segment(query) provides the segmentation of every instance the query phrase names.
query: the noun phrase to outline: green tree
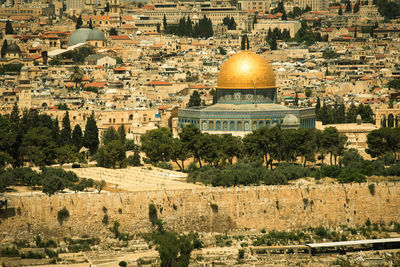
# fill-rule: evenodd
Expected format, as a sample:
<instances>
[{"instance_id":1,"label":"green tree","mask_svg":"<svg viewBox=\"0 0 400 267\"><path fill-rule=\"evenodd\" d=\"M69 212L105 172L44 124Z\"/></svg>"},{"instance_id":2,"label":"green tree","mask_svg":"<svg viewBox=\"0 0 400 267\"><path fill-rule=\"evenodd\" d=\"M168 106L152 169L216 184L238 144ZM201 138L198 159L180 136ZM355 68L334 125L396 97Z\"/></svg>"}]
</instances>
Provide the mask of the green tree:
<instances>
[{"instance_id":1,"label":"green tree","mask_svg":"<svg viewBox=\"0 0 400 267\"><path fill-rule=\"evenodd\" d=\"M69 116L69 112L67 111L66 111L62 120L62 128L60 134L60 139L62 144L70 144L71 142L71 128Z\"/></svg>"},{"instance_id":2,"label":"green tree","mask_svg":"<svg viewBox=\"0 0 400 267\"><path fill-rule=\"evenodd\" d=\"M354 14L359 12L360 8L360 2L358 2L360 1L356 2L355 6L354 4L353 12Z\"/></svg>"},{"instance_id":3,"label":"green tree","mask_svg":"<svg viewBox=\"0 0 400 267\"><path fill-rule=\"evenodd\" d=\"M400 79L392 79L394 80L390 80L387 85L390 91L390 89L400 90Z\"/></svg>"},{"instance_id":4,"label":"green tree","mask_svg":"<svg viewBox=\"0 0 400 267\"><path fill-rule=\"evenodd\" d=\"M83 17L79 16L76 22L76 24L75 28L77 29L81 28L83 24L82 18Z\"/></svg>"},{"instance_id":5,"label":"green tree","mask_svg":"<svg viewBox=\"0 0 400 267\"><path fill-rule=\"evenodd\" d=\"M119 133L121 144L122 142L125 146L126 140L126 133L124 125L122 124L118 129L118 135Z\"/></svg>"},{"instance_id":6,"label":"green tree","mask_svg":"<svg viewBox=\"0 0 400 267\"><path fill-rule=\"evenodd\" d=\"M197 90L195 90L190 97L189 101L187 106L190 107L196 107L201 106L201 99L200 95Z\"/></svg>"},{"instance_id":7,"label":"green tree","mask_svg":"<svg viewBox=\"0 0 400 267\"><path fill-rule=\"evenodd\" d=\"M79 124L76 124L74 128L72 133L71 142L76 148L77 152L78 151L82 148L83 144L83 136L81 128Z\"/></svg>"},{"instance_id":8,"label":"green tree","mask_svg":"<svg viewBox=\"0 0 400 267\"><path fill-rule=\"evenodd\" d=\"M346 117L346 121L349 123L354 123L356 122L356 118L358 113L357 108L354 103L355 102L352 102L347 112Z\"/></svg>"},{"instance_id":9,"label":"green tree","mask_svg":"<svg viewBox=\"0 0 400 267\"><path fill-rule=\"evenodd\" d=\"M352 11L351 3L350 0L347 0L346 5L346 7L345 12L348 13Z\"/></svg>"},{"instance_id":10,"label":"green tree","mask_svg":"<svg viewBox=\"0 0 400 267\"><path fill-rule=\"evenodd\" d=\"M165 33L168 33L168 26L166 16L164 13L163 20L163 29Z\"/></svg>"},{"instance_id":11,"label":"green tree","mask_svg":"<svg viewBox=\"0 0 400 267\"><path fill-rule=\"evenodd\" d=\"M154 163L162 161L166 162L170 161L171 157L172 148L173 140L171 131L167 128L161 128L148 131L141 137L142 150L150 160L150 161Z\"/></svg>"},{"instance_id":12,"label":"green tree","mask_svg":"<svg viewBox=\"0 0 400 267\"><path fill-rule=\"evenodd\" d=\"M89 23L88 25L89 29L93 29L93 24L91 19L90 18Z\"/></svg>"},{"instance_id":13,"label":"green tree","mask_svg":"<svg viewBox=\"0 0 400 267\"><path fill-rule=\"evenodd\" d=\"M52 138L52 134L50 129L45 127L36 127L31 129L23 136L22 143L20 149L20 154L23 155L24 160L33 163L37 166L42 166L49 165L53 163L55 158L55 151L56 145Z\"/></svg>"},{"instance_id":14,"label":"green tree","mask_svg":"<svg viewBox=\"0 0 400 267\"><path fill-rule=\"evenodd\" d=\"M250 49L249 44L249 40L247 34L244 34L241 39L241 50L248 50Z\"/></svg>"},{"instance_id":15,"label":"green tree","mask_svg":"<svg viewBox=\"0 0 400 267\"><path fill-rule=\"evenodd\" d=\"M202 166L201 162L201 158L199 152L199 141L201 137L202 133L201 132L196 126L192 124L188 124L183 127L181 132L179 134L180 139L185 145L186 150L190 152L193 156L195 161L198 161L200 167Z\"/></svg>"},{"instance_id":16,"label":"green tree","mask_svg":"<svg viewBox=\"0 0 400 267\"><path fill-rule=\"evenodd\" d=\"M343 15L343 11L341 5L338 11L338 15L342 16Z\"/></svg>"},{"instance_id":17,"label":"green tree","mask_svg":"<svg viewBox=\"0 0 400 267\"><path fill-rule=\"evenodd\" d=\"M185 171L185 167L184 163L191 155L190 151L186 149L186 147L184 143L180 139L174 138L172 144L171 159L177 164L181 171Z\"/></svg>"},{"instance_id":18,"label":"green tree","mask_svg":"<svg viewBox=\"0 0 400 267\"><path fill-rule=\"evenodd\" d=\"M107 2L104 9L104 12L107 13L110 11L110 4Z\"/></svg>"},{"instance_id":19,"label":"green tree","mask_svg":"<svg viewBox=\"0 0 400 267\"><path fill-rule=\"evenodd\" d=\"M84 76L84 71L77 65L76 64L72 70L72 73L70 77L71 81L73 81L75 84L75 88L78 88L78 84L80 84L81 83Z\"/></svg>"},{"instance_id":20,"label":"green tree","mask_svg":"<svg viewBox=\"0 0 400 267\"><path fill-rule=\"evenodd\" d=\"M117 36L118 34L118 32L116 28L112 27L110 30L109 35L112 36Z\"/></svg>"},{"instance_id":21,"label":"green tree","mask_svg":"<svg viewBox=\"0 0 400 267\"><path fill-rule=\"evenodd\" d=\"M14 31L12 26L11 21L7 20L5 30L5 34L14 34Z\"/></svg>"},{"instance_id":22,"label":"green tree","mask_svg":"<svg viewBox=\"0 0 400 267\"><path fill-rule=\"evenodd\" d=\"M371 131L367 136L367 147L366 152L372 156L373 158L377 157L381 157L385 155L385 153L391 153L396 160L399 159L397 155L400 150L400 128L381 128L376 130Z\"/></svg>"},{"instance_id":23,"label":"green tree","mask_svg":"<svg viewBox=\"0 0 400 267\"><path fill-rule=\"evenodd\" d=\"M112 141L117 140L121 140L121 138L119 134L115 129L114 127L110 127L105 131L104 132L102 138L102 142L105 146L106 145Z\"/></svg>"},{"instance_id":24,"label":"green tree","mask_svg":"<svg viewBox=\"0 0 400 267\"><path fill-rule=\"evenodd\" d=\"M83 155L77 152L76 151L76 147L70 144L67 144L56 148L55 151L57 158L58 163L62 165L66 163L72 163L77 161L81 162L84 161Z\"/></svg>"},{"instance_id":25,"label":"green tree","mask_svg":"<svg viewBox=\"0 0 400 267\"><path fill-rule=\"evenodd\" d=\"M125 167L126 154L125 147L118 138L117 140L113 140L109 142L105 145L100 148L95 156L98 166L104 167L107 168L116 168L118 165L121 169L121 167Z\"/></svg>"},{"instance_id":26,"label":"green tree","mask_svg":"<svg viewBox=\"0 0 400 267\"><path fill-rule=\"evenodd\" d=\"M90 154L94 155L93 154L97 151L99 145L98 130L95 119L94 112L92 112L91 116L87 119L87 123L86 123L84 135L83 140L83 145L90 150Z\"/></svg>"},{"instance_id":27,"label":"green tree","mask_svg":"<svg viewBox=\"0 0 400 267\"><path fill-rule=\"evenodd\" d=\"M8 42L6 38L3 42L3 44L1 50L1 57L4 58L5 56L5 52L8 45Z\"/></svg>"}]
</instances>

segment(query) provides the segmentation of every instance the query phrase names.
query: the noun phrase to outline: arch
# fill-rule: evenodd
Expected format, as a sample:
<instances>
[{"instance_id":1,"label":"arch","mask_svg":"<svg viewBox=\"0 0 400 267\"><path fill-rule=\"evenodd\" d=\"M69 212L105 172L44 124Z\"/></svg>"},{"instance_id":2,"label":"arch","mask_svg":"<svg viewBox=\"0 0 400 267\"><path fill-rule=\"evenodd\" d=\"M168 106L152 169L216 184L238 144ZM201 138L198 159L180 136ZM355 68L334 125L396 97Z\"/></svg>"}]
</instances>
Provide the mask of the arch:
<instances>
[{"instance_id":1,"label":"arch","mask_svg":"<svg viewBox=\"0 0 400 267\"><path fill-rule=\"evenodd\" d=\"M129 117L129 121L133 120L133 114L130 114Z\"/></svg>"},{"instance_id":2,"label":"arch","mask_svg":"<svg viewBox=\"0 0 400 267\"><path fill-rule=\"evenodd\" d=\"M45 102L43 103L41 104L43 105L41 105L43 109L47 109L48 107L47 103Z\"/></svg>"},{"instance_id":3,"label":"arch","mask_svg":"<svg viewBox=\"0 0 400 267\"><path fill-rule=\"evenodd\" d=\"M386 116L383 114L381 117L381 127L386 127Z\"/></svg>"},{"instance_id":4,"label":"arch","mask_svg":"<svg viewBox=\"0 0 400 267\"><path fill-rule=\"evenodd\" d=\"M232 121L230 123L230 130L235 130L235 123L236 122Z\"/></svg>"},{"instance_id":5,"label":"arch","mask_svg":"<svg viewBox=\"0 0 400 267\"><path fill-rule=\"evenodd\" d=\"M391 112L388 116L387 123L387 127L392 128L394 127L394 116Z\"/></svg>"},{"instance_id":6,"label":"arch","mask_svg":"<svg viewBox=\"0 0 400 267\"><path fill-rule=\"evenodd\" d=\"M243 130L242 127L242 123L243 122L239 121L237 123L237 130Z\"/></svg>"},{"instance_id":7,"label":"arch","mask_svg":"<svg viewBox=\"0 0 400 267\"><path fill-rule=\"evenodd\" d=\"M246 130L250 130L250 124L247 120L244 125L244 129Z\"/></svg>"},{"instance_id":8,"label":"arch","mask_svg":"<svg viewBox=\"0 0 400 267\"><path fill-rule=\"evenodd\" d=\"M221 123L222 122L218 121L216 123L216 130L221 130Z\"/></svg>"},{"instance_id":9,"label":"arch","mask_svg":"<svg viewBox=\"0 0 400 267\"><path fill-rule=\"evenodd\" d=\"M228 130L228 123L229 122L225 121L223 123L223 130L226 131Z\"/></svg>"},{"instance_id":10,"label":"arch","mask_svg":"<svg viewBox=\"0 0 400 267\"><path fill-rule=\"evenodd\" d=\"M265 126L269 128L271 125L271 121L269 120L267 120L265 124Z\"/></svg>"},{"instance_id":11,"label":"arch","mask_svg":"<svg viewBox=\"0 0 400 267\"><path fill-rule=\"evenodd\" d=\"M214 121L210 121L209 124L209 128L210 130L214 130Z\"/></svg>"},{"instance_id":12,"label":"arch","mask_svg":"<svg viewBox=\"0 0 400 267\"><path fill-rule=\"evenodd\" d=\"M203 120L202 125L203 130L207 130L207 123L208 122L204 121Z\"/></svg>"}]
</instances>

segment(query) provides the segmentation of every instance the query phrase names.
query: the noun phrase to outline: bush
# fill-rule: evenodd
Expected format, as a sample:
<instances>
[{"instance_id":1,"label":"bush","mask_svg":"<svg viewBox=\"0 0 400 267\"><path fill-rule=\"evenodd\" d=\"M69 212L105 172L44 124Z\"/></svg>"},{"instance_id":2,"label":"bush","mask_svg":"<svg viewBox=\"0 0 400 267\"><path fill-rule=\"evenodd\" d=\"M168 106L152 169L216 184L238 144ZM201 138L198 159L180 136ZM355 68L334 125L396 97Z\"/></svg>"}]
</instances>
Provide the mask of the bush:
<instances>
[{"instance_id":1,"label":"bush","mask_svg":"<svg viewBox=\"0 0 400 267\"><path fill-rule=\"evenodd\" d=\"M375 194L375 184L371 184L367 186L369 187L368 188L371 195L374 196Z\"/></svg>"},{"instance_id":2,"label":"bush","mask_svg":"<svg viewBox=\"0 0 400 267\"><path fill-rule=\"evenodd\" d=\"M238 252L238 259L243 259L244 257L244 249L239 249Z\"/></svg>"},{"instance_id":3,"label":"bush","mask_svg":"<svg viewBox=\"0 0 400 267\"><path fill-rule=\"evenodd\" d=\"M65 206L64 208L58 211L58 213L57 217L60 224L62 224L64 220L68 219L70 215L68 210L67 210Z\"/></svg>"},{"instance_id":4,"label":"bush","mask_svg":"<svg viewBox=\"0 0 400 267\"><path fill-rule=\"evenodd\" d=\"M160 162L152 164L156 167L158 167L164 169L171 170L173 169L173 165L171 163L167 162Z\"/></svg>"},{"instance_id":5,"label":"bush","mask_svg":"<svg viewBox=\"0 0 400 267\"><path fill-rule=\"evenodd\" d=\"M124 261L120 261L119 264L119 266L124 267L128 266L126 265L128 264Z\"/></svg>"},{"instance_id":6,"label":"bush","mask_svg":"<svg viewBox=\"0 0 400 267\"><path fill-rule=\"evenodd\" d=\"M108 225L109 221L109 218L107 214L104 214L104 216L102 220L102 222L104 225Z\"/></svg>"},{"instance_id":7,"label":"bush","mask_svg":"<svg viewBox=\"0 0 400 267\"><path fill-rule=\"evenodd\" d=\"M155 226L155 224L157 220L158 219L156 206L152 203L150 204L149 205L149 219L153 226L154 224Z\"/></svg>"},{"instance_id":8,"label":"bush","mask_svg":"<svg viewBox=\"0 0 400 267\"><path fill-rule=\"evenodd\" d=\"M365 175L364 175L356 170L344 169L341 173L338 178L338 180L340 183L344 183L359 182L357 183L365 182L366 180Z\"/></svg>"},{"instance_id":9,"label":"bush","mask_svg":"<svg viewBox=\"0 0 400 267\"><path fill-rule=\"evenodd\" d=\"M213 212L216 213L218 212L218 205L213 203L211 203L210 206Z\"/></svg>"},{"instance_id":10,"label":"bush","mask_svg":"<svg viewBox=\"0 0 400 267\"><path fill-rule=\"evenodd\" d=\"M322 177L338 178L341 172L342 172L342 168L340 166L334 165L325 165L321 166L320 170Z\"/></svg>"}]
</instances>

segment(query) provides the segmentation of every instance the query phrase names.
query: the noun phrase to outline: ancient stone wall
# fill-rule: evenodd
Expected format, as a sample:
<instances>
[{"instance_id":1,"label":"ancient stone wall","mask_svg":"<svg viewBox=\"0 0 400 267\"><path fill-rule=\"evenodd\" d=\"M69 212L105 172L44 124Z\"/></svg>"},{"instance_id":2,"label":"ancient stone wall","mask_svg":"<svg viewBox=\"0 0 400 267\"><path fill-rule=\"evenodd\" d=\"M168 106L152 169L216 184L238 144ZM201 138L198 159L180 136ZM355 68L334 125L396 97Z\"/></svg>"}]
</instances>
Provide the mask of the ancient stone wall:
<instances>
[{"instance_id":1,"label":"ancient stone wall","mask_svg":"<svg viewBox=\"0 0 400 267\"><path fill-rule=\"evenodd\" d=\"M189 230L212 232L223 232L229 229L251 228L249 229L284 230L317 226L334 227L340 225L362 225L369 218L371 222L400 222L400 183L387 182L374 184L374 190L370 190L368 183L340 185L280 186L267 186L232 188L214 188L168 191L154 191L123 193L84 193L60 194L50 197L42 195L8 196L9 205L7 210L0 210L0 241L19 239L27 239L39 234L55 238L69 236L101 236L110 234L109 228L115 220L121 224L120 231L125 232L136 233L149 231L151 227L149 220L149 204L154 203L158 210L158 217L165 221L168 228L180 231ZM57 218L57 212L65 206L70 214L69 218L60 224ZM102 223L105 213L109 218L109 225Z\"/></svg>"}]
</instances>

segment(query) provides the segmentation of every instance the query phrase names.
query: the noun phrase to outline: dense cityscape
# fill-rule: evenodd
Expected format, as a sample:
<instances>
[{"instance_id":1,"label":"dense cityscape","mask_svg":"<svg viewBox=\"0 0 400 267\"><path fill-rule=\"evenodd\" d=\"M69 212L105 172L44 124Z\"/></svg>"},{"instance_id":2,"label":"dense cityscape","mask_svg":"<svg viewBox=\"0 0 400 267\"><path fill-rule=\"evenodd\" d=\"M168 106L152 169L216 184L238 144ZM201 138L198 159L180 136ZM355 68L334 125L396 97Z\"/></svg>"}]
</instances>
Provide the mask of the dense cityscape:
<instances>
[{"instance_id":1,"label":"dense cityscape","mask_svg":"<svg viewBox=\"0 0 400 267\"><path fill-rule=\"evenodd\" d=\"M229 0L190 1L149 0L145 2L113 0L2 0L0 7L0 262L5 266L214 266L400 266L400 124L400 2L396 0Z\"/></svg>"}]
</instances>

